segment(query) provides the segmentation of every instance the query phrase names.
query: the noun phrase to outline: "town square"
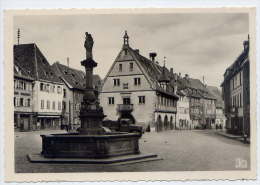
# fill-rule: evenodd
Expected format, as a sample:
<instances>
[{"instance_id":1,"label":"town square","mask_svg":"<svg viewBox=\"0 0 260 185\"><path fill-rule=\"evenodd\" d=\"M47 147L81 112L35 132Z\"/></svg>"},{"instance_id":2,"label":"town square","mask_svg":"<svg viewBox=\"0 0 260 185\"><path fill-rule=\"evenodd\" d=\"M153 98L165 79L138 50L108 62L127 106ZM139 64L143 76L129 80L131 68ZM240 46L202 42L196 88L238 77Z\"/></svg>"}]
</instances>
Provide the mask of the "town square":
<instances>
[{"instance_id":1,"label":"town square","mask_svg":"<svg viewBox=\"0 0 260 185\"><path fill-rule=\"evenodd\" d=\"M13 80L14 86L13 105L14 109L13 117L15 173L102 172L145 172L168 171L241 171L251 169L250 148L251 144L250 91L250 66L251 36L249 30L249 19L247 13L220 13L204 15L199 13L184 14L151 14L137 15L123 14L119 16L113 14L105 16L101 14L89 15L54 16L50 15L32 16L18 16L14 18L13 35Z\"/></svg>"}]
</instances>

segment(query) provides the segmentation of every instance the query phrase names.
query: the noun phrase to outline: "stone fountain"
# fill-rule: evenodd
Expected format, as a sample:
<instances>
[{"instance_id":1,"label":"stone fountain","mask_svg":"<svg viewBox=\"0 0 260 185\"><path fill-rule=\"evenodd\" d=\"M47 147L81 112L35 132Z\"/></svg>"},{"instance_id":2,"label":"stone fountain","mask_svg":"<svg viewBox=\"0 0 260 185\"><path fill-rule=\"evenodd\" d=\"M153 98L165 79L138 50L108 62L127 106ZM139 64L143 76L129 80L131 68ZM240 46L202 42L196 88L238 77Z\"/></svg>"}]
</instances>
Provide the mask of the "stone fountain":
<instances>
[{"instance_id":1,"label":"stone fountain","mask_svg":"<svg viewBox=\"0 0 260 185\"><path fill-rule=\"evenodd\" d=\"M92 36L87 31L84 46L86 50L86 60L81 61L81 65L85 67L86 77L86 85L83 100L81 104L80 114L81 126L78 130L78 133L51 134L47 135L41 135L42 139L42 152L39 154L29 154L28 159L32 162L67 162L90 163L109 163L142 160L154 160L158 159L156 154L142 154L139 150L139 140L142 134L138 133L116 132L112 132L102 126L102 121L105 116L103 112L103 109L99 104L93 88L93 68L97 66L97 63L93 60L92 50L94 43Z\"/></svg>"}]
</instances>

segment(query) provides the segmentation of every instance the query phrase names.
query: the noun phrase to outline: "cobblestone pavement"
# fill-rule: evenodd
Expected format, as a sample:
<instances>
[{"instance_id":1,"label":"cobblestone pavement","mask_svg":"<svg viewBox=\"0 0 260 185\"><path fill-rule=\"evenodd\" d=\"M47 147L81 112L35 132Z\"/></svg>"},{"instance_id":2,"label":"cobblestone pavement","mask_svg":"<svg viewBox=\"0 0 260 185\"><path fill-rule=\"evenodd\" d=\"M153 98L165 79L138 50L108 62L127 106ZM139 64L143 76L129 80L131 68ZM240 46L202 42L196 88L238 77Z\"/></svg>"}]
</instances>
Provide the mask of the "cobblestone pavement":
<instances>
[{"instance_id":1,"label":"cobblestone pavement","mask_svg":"<svg viewBox=\"0 0 260 185\"><path fill-rule=\"evenodd\" d=\"M245 170L250 168L250 145L241 143L240 141L229 139L222 136L218 135L212 130L195 131L168 131L157 133L145 133L140 141L140 150L144 153L154 153L159 155L163 160L121 165L68 164L57 164L35 163L30 163L27 159L26 155L32 153L39 153L41 150L41 141L40 134L55 133L60 133L64 131L46 131L24 132L15 132L15 171L19 172L29 173L36 172L115 172L126 171L130 172L145 171L186 171L233 170ZM241 161L246 161L247 167L244 165L237 168L236 165L239 165Z\"/></svg>"}]
</instances>

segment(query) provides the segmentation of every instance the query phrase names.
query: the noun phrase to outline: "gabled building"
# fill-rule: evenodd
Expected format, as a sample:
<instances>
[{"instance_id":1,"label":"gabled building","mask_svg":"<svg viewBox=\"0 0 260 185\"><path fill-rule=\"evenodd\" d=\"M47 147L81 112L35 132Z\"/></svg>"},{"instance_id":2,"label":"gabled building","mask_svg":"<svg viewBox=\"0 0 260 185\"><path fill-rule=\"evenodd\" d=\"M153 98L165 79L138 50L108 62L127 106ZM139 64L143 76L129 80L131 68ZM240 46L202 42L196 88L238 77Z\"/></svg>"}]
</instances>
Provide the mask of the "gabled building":
<instances>
[{"instance_id":1,"label":"gabled building","mask_svg":"<svg viewBox=\"0 0 260 185\"><path fill-rule=\"evenodd\" d=\"M58 63L60 62L55 62L52 66L52 68L56 75L63 81L65 85L63 91L62 113L62 125L68 125L71 129L75 130L76 129L80 126L80 117L79 119L81 102L83 101L84 90L86 85L85 80L86 76L84 72L80 70L74 69L65 65ZM94 87L96 94L97 97L101 89L101 79L98 75L94 75L93 77L93 81Z\"/></svg>"},{"instance_id":2,"label":"gabled building","mask_svg":"<svg viewBox=\"0 0 260 185\"><path fill-rule=\"evenodd\" d=\"M222 88L222 92L225 105L225 115L227 119L226 124L227 131L234 134L250 136L250 71L249 48L249 36L248 40L244 41L243 46L244 44L244 49L238 57L231 66L227 68L224 74L224 80L222 84L221 83Z\"/></svg>"},{"instance_id":3,"label":"gabled building","mask_svg":"<svg viewBox=\"0 0 260 185\"><path fill-rule=\"evenodd\" d=\"M23 71L27 73L29 77L33 79L32 90L32 110L34 114L35 124L35 128L47 129L48 128L60 128L61 122L62 101L63 95L63 83L56 75L52 70L49 63L36 44L32 43L33 44L26 44L14 45L14 58L15 64L20 67Z\"/></svg>"},{"instance_id":4,"label":"gabled building","mask_svg":"<svg viewBox=\"0 0 260 185\"><path fill-rule=\"evenodd\" d=\"M187 74L183 77L180 76L182 75L178 75L177 79L178 85L178 89L184 91L189 100L190 122L191 122L189 127L192 128L211 128L213 123L215 123L216 115L216 109L215 104L216 98L207 90L206 85L202 83L199 79L196 79L190 78L188 74Z\"/></svg>"},{"instance_id":5,"label":"gabled building","mask_svg":"<svg viewBox=\"0 0 260 185\"><path fill-rule=\"evenodd\" d=\"M178 97L176 94L177 87L175 81L173 72L171 73L165 66L161 66L155 61L156 53L150 53L150 59L147 58L140 54L139 50L131 48L129 42L129 38L126 32L123 38L123 46L107 74L104 80L100 100L102 106L107 117L106 119L115 120L129 119L134 123L141 125L146 128L153 130L159 131L171 129L175 128L176 122L177 105Z\"/></svg>"},{"instance_id":6,"label":"gabled building","mask_svg":"<svg viewBox=\"0 0 260 185\"><path fill-rule=\"evenodd\" d=\"M33 83L33 79L24 69L20 67L18 62L14 60L14 127L19 130L22 131L29 131L35 129L36 129L36 124L34 116L32 101L33 99L32 89Z\"/></svg>"}]
</instances>

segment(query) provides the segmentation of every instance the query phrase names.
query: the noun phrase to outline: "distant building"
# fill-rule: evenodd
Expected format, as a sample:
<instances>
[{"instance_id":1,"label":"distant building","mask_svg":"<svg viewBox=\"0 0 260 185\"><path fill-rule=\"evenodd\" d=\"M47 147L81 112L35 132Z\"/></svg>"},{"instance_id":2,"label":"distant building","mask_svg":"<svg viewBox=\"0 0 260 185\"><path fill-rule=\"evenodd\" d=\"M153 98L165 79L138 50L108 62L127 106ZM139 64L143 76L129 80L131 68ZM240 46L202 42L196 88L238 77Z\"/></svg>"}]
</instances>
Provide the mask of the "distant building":
<instances>
[{"instance_id":1,"label":"distant building","mask_svg":"<svg viewBox=\"0 0 260 185\"><path fill-rule=\"evenodd\" d=\"M225 122L226 122L226 118L224 112L224 102L222 98L222 94L218 87L212 86L207 86L207 89L215 96L217 100L216 101L216 122L215 127L221 128L224 129L226 127Z\"/></svg>"},{"instance_id":2,"label":"distant building","mask_svg":"<svg viewBox=\"0 0 260 185\"><path fill-rule=\"evenodd\" d=\"M177 94L179 97L179 99L177 103L177 108L176 129L192 129L195 127L191 124L190 113L190 107L189 98L184 90L179 90L178 89Z\"/></svg>"},{"instance_id":3,"label":"distant building","mask_svg":"<svg viewBox=\"0 0 260 185\"><path fill-rule=\"evenodd\" d=\"M190 118L191 122L189 127L192 128L211 128L213 123L215 123L216 115L216 109L215 104L216 98L209 92L204 84L198 79L196 79L190 78L188 74L184 75L186 76L181 78L180 73L177 78L178 85L178 89L183 91L188 98L189 100L189 104Z\"/></svg>"},{"instance_id":4,"label":"distant building","mask_svg":"<svg viewBox=\"0 0 260 185\"><path fill-rule=\"evenodd\" d=\"M151 130L161 131L175 128L176 123L177 103L178 97L176 94L177 87L175 81L173 72L170 72L165 66L161 66L155 61L156 53L150 53L150 60L140 54L139 50L131 48L129 44L129 37L125 32L123 46L107 74L104 80L100 100L102 106L106 115L107 115L106 119L115 120L129 119L133 122Z\"/></svg>"},{"instance_id":5,"label":"distant building","mask_svg":"<svg viewBox=\"0 0 260 185\"><path fill-rule=\"evenodd\" d=\"M55 62L52 66L52 68L56 75L60 77L64 83L65 85L63 90L62 115L62 125L69 125L71 129L77 129L80 125L80 119L79 117L80 113L80 109L81 103L83 100L84 91L85 87L85 74L84 72L80 70L74 69L65 65L60 64L59 62ZM101 89L101 79L98 75L94 75L93 78L93 82L95 90L97 97Z\"/></svg>"},{"instance_id":6,"label":"distant building","mask_svg":"<svg viewBox=\"0 0 260 185\"><path fill-rule=\"evenodd\" d=\"M21 131L28 131L32 130L36 128L36 124L33 111L32 100L33 96L32 95L33 78L30 77L27 72L20 67L19 66L15 60L14 63L14 126Z\"/></svg>"},{"instance_id":7,"label":"distant building","mask_svg":"<svg viewBox=\"0 0 260 185\"><path fill-rule=\"evenodd\" d=\"M50 65L46 58L41 52L36 44L21 44L19 45L14 45L14 58L15 64L21 68L29 77L33 79L32 92L32 110L34 114L35 124L35 129L45 129L49 128L53 129L56 128L60 128L61 122L62 101L63 97L63 83L56 75L52 70Z\"/></svg>"},{"instance_id":8,"label":"distant building","mask_svg":"<svg viewBox=\"0 0 260 185\"><path fill-rule=\"evenodd\" d=\"M249 39L243 42L244 48L242 52L231 66L227 68L224 74L224 80L221 86L222 86L223 97L225 104L225 114L227 119L226 124L227 131L234 134L242 135L246 134L249 138L250 134L250 72L249 49Z\"/></svg>"}]
</instances>

